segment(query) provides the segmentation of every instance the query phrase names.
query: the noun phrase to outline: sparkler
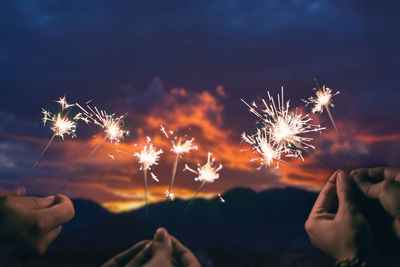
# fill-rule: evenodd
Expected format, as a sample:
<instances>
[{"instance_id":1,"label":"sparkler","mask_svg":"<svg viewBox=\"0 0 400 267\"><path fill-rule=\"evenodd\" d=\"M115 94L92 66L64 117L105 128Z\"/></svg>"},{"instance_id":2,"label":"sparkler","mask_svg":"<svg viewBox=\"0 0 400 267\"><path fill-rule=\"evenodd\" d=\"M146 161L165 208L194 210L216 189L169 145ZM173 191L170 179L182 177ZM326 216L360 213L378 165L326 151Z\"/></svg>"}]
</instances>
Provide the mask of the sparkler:
<instances>
[{"instance_id":1,"label":"sparkler","mask_svg":"<svg viewBox=\"0 0 400 267\"><path fill-rule=\"evenodd\" d=\"M87 163L106 140L108 139L110 142L118 145L125 136L130 133L122 127L123 121L127 114L117 117L113 114L108 114L103 110L98 110L97 107L92 108L87 104L92 101L88 101L86 105L89 111L85 109L77 103L75 105L81 109L83 113L79 113L76 117L86 122L87 123L92 122L99 126L103 129L105 133L104 137L101 142L97 144L95 148L91 151L86 159L82 162L80 164L77 169L74 173L63 185L60 190L61 193L65 187L76 175Z\"/></svg>"},{"instance_id":2,"label":"sparkler","mask_svg":"<svg viewBox=\"0 0 400 267\"><path fill-rule=\"evenodd\" d=\"M183 171L187 170L197 175L198 176L193 179L196 181L202 182L201 183L196 192L194 196L191 200L187 205L177 225L182 221L185 215L195 200L196 200L199 193L206 183L212 183L219 178L219 174L218 172L223 168L222 164L215 164L215 158L211 157L212 153L208 152L207 162L203 165L197 164L197 170L190 168L186 163Z\"/></svg>"},{"instance_id":3,"label":"sparkler","mask_svg":"<svg viewBox=\"0 0 400 267\"><path fill-rule=\"evenodd\" d=\"M317 87L312 90L316 91L316 95L314 96L309 97L308 100L304 100L302 101L306 103L306 106L310 104L314 104L314 108L313 106L312 111L313 113L320 112L318 113L323 113L324 109L325 108L329 116L333 126L338 136L340 137L340 134L337 127L330 110L330 107L334 108L334 104L332 102L332 98L338 94L340 94L340 92L332 93L332 90L324 85L323 84L322 90L320 87L317 80L315 79L313 80L316 82L316 86Z\"/></svg>"},{"instance_id":4,"label":"sparkler","mask_svg":"<svg viewBox=\"0 0 400 267\"><path fill-rule=\"evenodd\" d=\"M286 154L286 157L295 157L303 159L302 150L311 149L316 149L310 142L314 139L303 135L310 132L319 132L325 129L319 125L310 123L312 120L308 114L304 115L300 114L297 109L290 111L290 101L284 102L283 91L283 86L281 92L281 98L278 93L277 104L272 96L267 91L269 104L263 99L262 102L265 108L258 112L257 110L257 106L255 102L248 104L245 100L241 99L249 108L249 111L257 116L263 132L266 131L264 135L261 131L260 137L258 137L259 141L249 139L250 143L257 143L260 141L264 141L263 135L268 136L269 141L264 144L263 142L263 149L268 150L268 158L278 158L275 150L280 151Z\"/></svg>"},{"instance_id":5,"label":"sparkler","mask_svg":"<svg viewBox=\"0 0 400 267\"><path fill-rule=\"evenodd\" d=\"M310 104L314 104L314 107L312 108L312 112L315 113L317 112L322 114L324 110L324 108L327 112L331 122L339 139L343 146L345 154L346 154L347 158L349 158L349 153L347 149L343 139L339 131L333 118L333 116L330 110L330 107L334 108L334 104L332 102L332 98L340 93L339 91L332 94L332 90L324 85L323 84L322 90L320 86L317 79L314 79L316 86L317 87L312 89L317 92L315 96L312 96L307 99L309 100L304 100L302 101L306 103L306 106Z\"/></svg>"},{"instance_id":6,"label":"sparkler","mask_svg":"<svg viewBox=\"0 0 400 267\"><path fill-rule=\"evenodd\" d=\"M255 154L261 156L250 160L251 162L256 161L260 161L260 165L256 168L259 170L263 167L271 167L274 162L277 168L279 167L279 163L283 163L293 167L297 168L297 166L286 161L281 159L282 148L278 146L273 142L271 140L271 135L268 131L266 127L262 129L258 129L256 134L252 135L247 135L246 132L242 133L242 140L251 145L252 149Z\"/></svg>"},{"instance_id":7,"label":"sparkler","mask_svg":"<svg viewBox=\"0 0 400 267\"><path fill-rule=\"evenodd\" d=\"M138 160L140 164L140 170L142 170L144 175L144 189L145 201L146 217L146 221L148 217L148 196L147 175L147 171L150 170L153 165L158 165L158 162L160 158L160 154L164 153L161 149L157 151L156 149L151 142L151 141L150 137L147 137L147 143L141 151L135 153L134 155ZM152 176L154 180L155 175L153 173Z\"/></svg>"},{"instance_id":8,"label":"sparkler","mask_svg":"<svg viewBox=\"0 0 400 267\"><path fill-rule=\"evenodd\" d=\"M42 121L45 127L47 122L52 122L50 128L53 132L52 136L33 165L30 171L33 171L45 153L56 136L61 137L64 141L64 135L69 135L73 138L76 137L76 127L77 123L75 122L80 118L76 116L71 120L68 117L68 116L74 104L68 104L66 101L66 97L59 98L59 100L55 102L59 103L62 111L60 113L54 114L42 108L42 116L43 114ZM71 108L63 116L62 112L67 108Z\"/></svg>"},{"instance_id":9,"label":"sparkler","mask_svg":"<svg viewBox=\"0 0 400 267\"><path fill-rule=\"evenodd\" d=\"M188 153L192 150L197 150L198 146L193 144L194 140L194 138L187 140L186 141L186 136L182 138L183 137L179 137L175 136L173 140L171 142L172 146L171 151L175 154L175 158L173 164L170 185L166 195L171 201L174 199L174 195L172 192L172 190L174 182L176 176L176 172L178 164L179 158L183 157L184 153ZM162 124L160 127L160 131L168 138L169 138L164 126ZM172 134L174 133L170 131L171 135Z\"/></svg>"}]
</instances>

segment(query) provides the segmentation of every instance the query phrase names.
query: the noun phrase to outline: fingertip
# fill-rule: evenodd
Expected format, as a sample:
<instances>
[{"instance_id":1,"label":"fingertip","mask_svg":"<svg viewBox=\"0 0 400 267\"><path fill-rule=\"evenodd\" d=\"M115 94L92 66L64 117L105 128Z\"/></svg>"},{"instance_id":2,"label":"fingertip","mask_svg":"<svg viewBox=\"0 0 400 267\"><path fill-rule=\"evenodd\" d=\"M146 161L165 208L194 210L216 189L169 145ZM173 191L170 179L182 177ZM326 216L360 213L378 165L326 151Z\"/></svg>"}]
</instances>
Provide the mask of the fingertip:
<instances>
[{"instance_id":1,"label":"fingertip","mask_svg":"<svg viewBox=\"0 0 400 267\"><path fill-rule=\"evenodd\" d=\"M336 171L332 173L333 174L329 177L328 181L334 184L336 184L337 176L337 175L340 170L336 170Z\"/></svg>"},{"instance_id":2,"label":"fingertip","mask_svg":"<svg viewBox=\"0 0 400 267\"><path fill-rule=\"evenodd\" d=\"M163 227L159 227L161 228L158 228L154 236L154 241L163 242L165 242L168 238L168 231Z\"/></svg>"},{"instance_id":3,"label":"fingertip","mask_svg":"<svg viewBox=\"0 0 400 267\"><path fill-rule=\"evenodd\" d=\"M27 191L25 187L22 186L17 189L17 194L20 196L24 196L25 195Z\"/></svg>"}]
</instances>

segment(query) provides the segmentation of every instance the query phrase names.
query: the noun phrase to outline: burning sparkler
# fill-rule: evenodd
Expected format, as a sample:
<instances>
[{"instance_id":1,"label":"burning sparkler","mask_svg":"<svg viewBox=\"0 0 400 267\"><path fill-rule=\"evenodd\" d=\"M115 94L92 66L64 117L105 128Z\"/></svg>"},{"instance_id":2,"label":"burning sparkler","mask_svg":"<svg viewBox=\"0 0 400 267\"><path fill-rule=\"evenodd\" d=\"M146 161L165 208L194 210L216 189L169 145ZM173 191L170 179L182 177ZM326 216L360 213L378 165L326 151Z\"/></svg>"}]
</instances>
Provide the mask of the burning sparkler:
<instances>
[{"instance_id":1,"label":"burning sparkler","mask_svg":"<svg viewBox=\"0 0 400 267\"><path fill-rule=\"evenodd\" d=\"M86 159L79 165L77 169L74 173L63 185L60 190L61 193L65 187L75 176L92 157L96 151L100 148L107 139L111 142L118 145L125 136L129 134L129 131L124 129L122 126L123 125L123 121L127 114L115 118L115 114L108 114L103 110L98 110L97 107L92 108L87 104L92 101L88 101L86 105L88 111L77 103L75 105L83 111L77 115L76 118L84 121L87 123L92 122L97 125L101 127L104 131L105 135L101 142L97 144L95 148L91 151Z\"/></svg>"},{"instance_id":2,"label":"burning sparkler","mask_svg":"<svg viewBox=\"0 0 400 267\"><path fill-rule=\"evenodd\" d=\"M90 121L104 129L106 135L105 139L109 139L111 143L119 144L124 137L129 134L129 131L124 129L121 124L123 124L123 121L127 114L117 117L115 117L115 114L108 114L103 110L98 110L97 107L92 108L87 103L86 106L89 112L84 108L77 103L75 104L82 110L82 114L81 119L86 121Z\"/></svg>"},{"instance_id":3,"label":"burning sparkler","mask_svg":"<svg viewBox=\"0 0 400 267\"><path fill-rule=\"evenodd\" d=\"M316 88L313 88L314 92L315 90L317 95L309 97L308 100L304 100L302 101L306 103L306 106L310 104L314 104L314 108L313 106L312 111L313 113L320 112L318 113L323 113L324 109L325 108L329 116L333 126L338 136L340 137L340 134L337 127L330 110L330 107L334 108L334 104L332 102L332 98L341 92L332 93L332 90L324 85L323 84L322 90L320 87L317 80L315 79L316 84Z\"/></svg>"},{"instance_id":4,"label":"burning sparkler","mask_svg":"<svg viewBox=\"0 0 400 267\"><path fill-rule=\"evenodd\" d=\"M198 175L198 176L193 180L202 182L194 197L195 198L196 198L201 189L204 185L206 183L212 183L217 179L219 178L219 173L218 173L222 168L222 164L218 164L218 166L215 165L215 158L211 157L212 153L208 151L208 155L207 162L203 165L198 164L197 170L195 170L191 168L187 165L185 164L184 172L186 170L187 170Z\"/></svg>"},{"instance_id":5,"label":"burning sparkler","mask_svg":"<svg viewBox=\"0 0 400 267\"><path fill-rule=\"evenodd\" d=\"M246 142L251 145L254 153L261 156L260 158L254 158L250 161L260 161L260 166L256 169L260 170L263 166L268 167L272 165L274 161L276 162L280 161L282 150L278 146L271 142L271 134L267 132L267 127L262 129L258 129L256 135L248 135L245 133L242 134L242 140ZM278 162L277 165L278 167Z\"/></svg>"},{"instance_id":6,"label":"burning sparkler","mask_svg":"<svg viewBox=\"0 0 400 267\"><path fill-rule=\"evenodd\" d=\"M258 112L256 103L248 104L245 100L241 99L249 108L249 111L256 115L259 119L260 126L268 131L273 147L277 147L278 151L281 151L286 154L286 157L297 157L303 160L302 153L302 149L315 149L311 142L314 138L302 136L305 134L311 132L320 132L326 128L311 123L311 119L308 114L304 115L300 114L297 109L290 111L290 101L284 102L283 91L283 86L281 92L281 98L278 93L277 104L272 96L268 93L269 104L263 99L262 101L265 108Z\"/></svg>"},{"instance_id":7,"label":"burning sparkler","mask_svg":"<svg viewBox=\"0 0 400 267\"><path fill-rule=\"evenodd\" d=\"M184 153L188 153L192 150L197 150L198 146L193 144L194 140L194 138L187 140L186 141L186 136L182 138L183 137L179 137L175 136L171 142L172 146L171 151L175 154L175 158L173 164L170 184L167 193L168 191L167 196L171 201L174 199L174 195L172 192L172 190L174 182L176 176L176 172L178 164L179 158L183 157ZM161 125L160 130L168 139L169 137L163 125ZM171 135L172 134L174 133L170 131Z\"/></svg>"},{"instance_id":8,"label":"burning sparkler","mask_svg":"<svg viewBox=\"0 0 400 267\"><path fill-rule=\"evenodd\" d=\"M158 165L158 162L160 158L160 154L164 153L161 149L157 151L156 149L151 142L151 141L150 137L147 137L147 143L141 151L135 153L134 155L138 160L140 164L140 170L142 170L144 175L144 188L145 200L146 216L147 219L148 215L148 199L147 178L147 171L150 170L153 165ZM153 174L152 176L154 180L155 175Z\"/></svg>"},{"instance_id":9,"label":"burning sparkler","mask_svg":"<svg viewBox=\"0 0 400 267\"><path fill-rule=\"evenodd\" d=\"M201 183L194 196L191 200L187 205L180 220L179 219L178 224L182 221L185 215L200 192L206 183L212 183L219 178L219 173L218 173L222 168L222 164L215 164L215 158L211 157L212 153L208 152L207 162L203 165L197 164L197 170L195 170L191 168L187 165L185 163L184 171L187 170L197 175L198 176L193 179L196 181L200 181Z\"/></svg>"},{"instance_id":10,"label":"burning sparkler","mask_svg":"<svg viewBox=\"0 0 400 267\"><path fill-rule=\"evenodd\" d=\"M313 106L312 111L313 113L320 112L318 113L323 113L325 107L331 122L339 139L343 146L345 154L349 159L349 153L344 142L340 133L333 118L333 116L330 110L330 107L334 108L334 104L332 102L332 98L338 94L340 94L340 91L333 93L332 94L332 90L324 85L323 84L322 90L320 86L317 79L314 79L314 80L316 84L316 88L313 88L314 92L315 90L317 95L309 97L308 100L304 100L302 101L306 103L306 106L310 104L314 104L314 108Z\"/></svg>"},{"instance_id":11,"label":"burning sparkler","mask_svg":"<svg viewBox=\"0 0 400 267\"><path fill-rule=\"evenodd\" d=\"M69 135L73 138L76 137L76 127L78 118L76 116L71 121L68 116L74 104L68 104L66 101L66 97L59 98L59 100L54 102L59 103L63 112L66 109L71 108L64 114L60 113L54 114L42 108L42 116L43 114L42 121L45 127L47 122L51 122L50 128L53 132L53 134L49 141L43 150L31 169L31 171L36 167L46 151L56 136L61 137L64 141L64 135Z\"/></svg>"}]
</instances>

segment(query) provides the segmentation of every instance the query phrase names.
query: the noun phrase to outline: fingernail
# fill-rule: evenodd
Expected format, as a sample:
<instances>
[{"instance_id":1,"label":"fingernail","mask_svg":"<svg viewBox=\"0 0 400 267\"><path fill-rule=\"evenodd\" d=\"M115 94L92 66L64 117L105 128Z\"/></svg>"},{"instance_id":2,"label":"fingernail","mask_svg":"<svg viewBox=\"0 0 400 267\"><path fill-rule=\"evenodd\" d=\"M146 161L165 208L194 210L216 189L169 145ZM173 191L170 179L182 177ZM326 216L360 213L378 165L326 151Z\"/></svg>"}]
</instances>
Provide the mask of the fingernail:
<instances>
[{"instance_id":1,"label":"fingernail","mask_svg":"<svg viewBox=\"0 0 400 267\"><path fill-rule=\"evenodd\" d=\"M23 195L27 192L26 191L25 187L19 187L18 190L22 196Z\"/></svg>"},{"instance_id":2,"label":"fingernail","mask_svg":"<svg viewBox=\"0 0 400 267\"><path fill-rule=\"evenodd\" d=\"M168 233L165 228L159 228L156 232L155 237L154 235L154 240L159 242L163 242L167 240L168 236Z\"/></svg>"},{"instance_id":3,"label":"fingernail","mask_svg":"<svg viewBox=\"0 0 400 267\"><path fill-rule=\"evenodd\" d=\"M338 183L343 183L345 178L347 177L347 175L345 171L341 170L340 170L338 174L337 180L338 178Z\"/></svg>"},{"instance_id":4,"label":"fingernail","mask_svg":"<svg viewBox=\"0 0 400 267\"><path fill-rule=\"evenodd\" d=\"M45 197L46 200L52 201L56 198L55 197L54 195L50 195L50 196Z\"/></svg>"},{"instance_id":5,"label":"fingernail","mask_svg":"<svg viewBox=\"0 0 400 267\"><path fill-rule=\"evenodd\" d=\"M145 245L144 250L148 250L152 244L151 240L150 242Z\"/></svg>"}]
</instances>

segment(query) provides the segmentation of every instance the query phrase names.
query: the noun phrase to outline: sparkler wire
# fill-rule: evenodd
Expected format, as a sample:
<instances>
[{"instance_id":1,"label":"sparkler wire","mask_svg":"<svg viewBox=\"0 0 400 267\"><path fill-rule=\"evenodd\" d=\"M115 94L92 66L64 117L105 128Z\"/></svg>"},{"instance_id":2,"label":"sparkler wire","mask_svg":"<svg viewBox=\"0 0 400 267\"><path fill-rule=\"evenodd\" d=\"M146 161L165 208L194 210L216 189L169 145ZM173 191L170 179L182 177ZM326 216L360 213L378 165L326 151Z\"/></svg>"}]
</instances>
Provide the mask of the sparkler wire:
<instances>
[{"instance_id":1,"label":"sparkler wire","mask_svg":"<svg viewBox=\"0 0 400 267\"><path fill-rule=\"evenodd\" d=\"M182 215L176 225L176 228L181 224L185 216L195 200L197 199L198 195L206 183L206 181L203 181L198 188L192 199L190 201L186 206Z\"/></svg>"},{"instance_id":2,"label":"sparkler wire","mask_svg":"<svg viewBox=\"0 0 400 267\"><path fill-rule=\"evenodd\" d=\"M79 164L78 168L75 171L70 177L62 186L59 191L61 194L65 188L79 172L87 163L92 157L94 154L101 146L107 140L108 136L109 135L106 135L101 142L97 144L95 148L93 149L85 160Z\"/></svg>"}]
</instances>

